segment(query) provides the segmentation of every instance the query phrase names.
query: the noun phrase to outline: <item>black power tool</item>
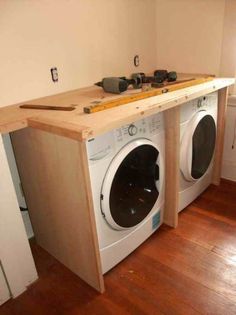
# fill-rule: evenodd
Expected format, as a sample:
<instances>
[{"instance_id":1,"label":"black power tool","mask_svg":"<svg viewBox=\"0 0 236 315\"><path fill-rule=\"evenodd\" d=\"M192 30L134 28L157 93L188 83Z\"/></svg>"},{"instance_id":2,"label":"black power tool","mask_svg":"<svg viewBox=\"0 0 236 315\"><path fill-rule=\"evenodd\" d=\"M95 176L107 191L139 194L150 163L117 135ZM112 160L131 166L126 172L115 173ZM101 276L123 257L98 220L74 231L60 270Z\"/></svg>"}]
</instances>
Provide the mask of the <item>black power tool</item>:
<instances>
[{"instance_id":1,"label":"black power tool","mask_svg":"<svg viewBox=\"0 0 236 315\"><path fill-rule=\"evenodd\" d=\"M129 84L126 79L122 78L114 77L106 77L108 78L103 78L102 81L95 83L95 85L102 87L105 92L119 94L127 90Z\"/></svg>"},{"instance_id":2,"label":"black power tool","mask_svg":"<svg viewBox=\"0 0 236 315\"><path fill-rule=\"evenodd\" d=\"M169 72L166 70L155 70L154 73L154 77L156 78L156 82L159 83L163 83L165 81L169 82L173 82L177 80L177 73L174 71Z\"/></svg>"},{"instance_id":3,"label":"black power tool","mask_svg":"<svg viewBox=\"0 0 236 315\"><path fill-rule=\"evenodd\" d=\"M109 77L105 78L100 82L94 84L103 88L105 92L119 94L127 90L129 85L132 85L134 89L140 89L144 83L148 83L157 82L155 77L147 76L146 77L144 73L136 73L132 74L132 75L130 79L129 79L125 77Z\"/></svg>"},{"instance_id":4,"label":"black power tool","mask_svg":"<svg viewBox=\"0 0 236 315\"><path fill-rule=\"evenodd\" d=\"M133 88L137 89L142 87L142 78L145 76L144 73L136 73L138 74L133 74L131 79L127 79L126 77L110 77L102 78L104 79L100 82L95 83L95 85L100 86L104 89L105 92L119 94L127 90L129 85L131 85L134 87Z\"/></svg>"},{"instance_id":5,"label":"black power tool","mask_svg":"<svg viewBox=\"0 0 236 315\"><path fill-rule=\"evenodd\" d=\"M129 79L125 77L108 77L101 79L103 80L94 84L101 87L102 87L105 92L119 94L127 90L129 85L132 85L134 89L140 89L144 83L153 83L158 86L162 86L162 83L167 80L169 82L175 81L177 77L177 76L176 72L169 72L166 70L157 70L154 72L154 76L147 76L143 73L136 73L132 74L131 78Z\"/></svg>"}]
</instances>

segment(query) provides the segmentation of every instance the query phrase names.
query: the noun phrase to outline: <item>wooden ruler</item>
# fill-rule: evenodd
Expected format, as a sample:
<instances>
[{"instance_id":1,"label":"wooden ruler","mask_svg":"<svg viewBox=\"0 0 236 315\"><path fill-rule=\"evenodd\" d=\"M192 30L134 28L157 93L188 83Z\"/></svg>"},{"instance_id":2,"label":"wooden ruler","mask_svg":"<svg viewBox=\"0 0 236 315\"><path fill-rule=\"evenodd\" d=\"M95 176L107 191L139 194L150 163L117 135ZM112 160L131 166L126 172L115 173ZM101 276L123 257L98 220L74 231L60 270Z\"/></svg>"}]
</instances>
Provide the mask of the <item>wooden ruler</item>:
<instances>
[{"instance_id":1,"label":"wooden ruler","mask_svg":"<svg viewBox=\"0 0 236 315\"><path fill-rule=\"evenodd\" d=\"M56 110L67 111L71 111L75 109L75 107L71 106L62 106L46 105L41 105L27 104L23 104L25 105L21 105L18 107L25 109L33 109L50 110Z\"/></svg>"},{"instance_id":2,"label":"wooden ruler","mask_svg":"<svg viewBox=\"0 0 236 315\"><path fill-rule=\"evenodd\" d=\"M135 94L129 95L116 99L99 103L100 104L92 105L84 107L84 113L88 113L88 114L97 112L101 111L122 105L140 100L151 97L178 90L184 88L204 83L211 81L215 78L213 77L201 77L203 78L190 79L184 80L177 82L167 84L162 87L158 88L153 88L153 89L149 91L141 92Z\"/></svg>"}]
</instances>

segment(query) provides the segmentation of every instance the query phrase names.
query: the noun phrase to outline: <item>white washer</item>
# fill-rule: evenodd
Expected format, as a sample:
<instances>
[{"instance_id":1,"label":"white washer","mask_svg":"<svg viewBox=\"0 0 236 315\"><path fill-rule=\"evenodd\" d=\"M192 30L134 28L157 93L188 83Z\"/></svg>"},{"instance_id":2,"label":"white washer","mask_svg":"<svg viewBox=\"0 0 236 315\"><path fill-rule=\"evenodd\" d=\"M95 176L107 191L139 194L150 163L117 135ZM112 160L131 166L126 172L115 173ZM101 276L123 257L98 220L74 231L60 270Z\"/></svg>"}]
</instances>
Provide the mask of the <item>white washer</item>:
<instances>
[{"instance_id":1,"label":"white washer","mask_svg":"<svg viewBox=\"0 0 236 315\"><path fill-rule=\"evenodd\" d=\"M182 105L180 111L180 181L179 204L179 212L200 195L211 183L212 173L213 159L215 147L217 118L217 93L213 93L194 100Z\"/></svg>"},{"instance_id":2,"label":"white washer","mask_svg":"<svg viewBox=\"0 0 236 315\"><path fill-rule=\"evenodd\" d=\"M98 236L100 253L103 273L105 273L123 259L148 238L161 224L163 220L164 188L164 135L163 114L156 114L129 125L125 125L93 139L90 139L86 142L94 210Z\"/></svg>"}]
</instances>

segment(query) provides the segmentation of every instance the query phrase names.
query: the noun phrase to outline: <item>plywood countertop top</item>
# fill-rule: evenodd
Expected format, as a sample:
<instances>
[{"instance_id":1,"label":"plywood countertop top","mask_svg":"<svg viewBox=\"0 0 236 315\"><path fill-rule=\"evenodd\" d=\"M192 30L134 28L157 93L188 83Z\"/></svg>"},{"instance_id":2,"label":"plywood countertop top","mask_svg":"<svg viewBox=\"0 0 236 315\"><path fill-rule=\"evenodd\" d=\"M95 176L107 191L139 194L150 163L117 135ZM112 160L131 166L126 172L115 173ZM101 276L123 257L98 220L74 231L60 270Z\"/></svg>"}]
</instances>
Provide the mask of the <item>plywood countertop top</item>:
<instances>
[{"instance_id":1,"label":"plywood countertop top","mask_svg":"<svg viewBox=\"0 0 236 315\"><path fill-rule=\"evenodd\" d=\"M166 110L184 103L195 98L218 90L236 83L234 78L215 78L212 81L160 95L151 97L109 109L95 113L87 114L83 113L83 108L93 104L98 101L106 101L116 99L134 92L131 90L127 91L121 95L117 95L106 93L100 88L95 86L71 91L51 96L38 99L28 102L22 102L21 104L51 105L60 106L69 106L73 105L76 109L72 111L53 111L47 110L25 109L18 108L20 104L8 106L0 108L0 133L7 133L27 127L32 127L77 140L82 141L122 125L130 123L152 114Z\"/></svg>"}]
</instances>

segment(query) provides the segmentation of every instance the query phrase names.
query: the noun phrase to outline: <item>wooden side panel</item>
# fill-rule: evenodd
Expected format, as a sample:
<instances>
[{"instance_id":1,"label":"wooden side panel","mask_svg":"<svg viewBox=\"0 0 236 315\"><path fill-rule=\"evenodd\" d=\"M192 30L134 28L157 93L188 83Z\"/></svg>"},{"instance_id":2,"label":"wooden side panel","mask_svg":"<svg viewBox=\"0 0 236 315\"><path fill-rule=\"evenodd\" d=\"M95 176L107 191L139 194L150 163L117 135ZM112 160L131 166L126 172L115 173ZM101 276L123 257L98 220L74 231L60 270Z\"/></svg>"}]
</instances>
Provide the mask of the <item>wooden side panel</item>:
<instances>
[{"instance_id":1,"label":"wooden side panel","mask_svg":"<svg viewBox=\"0 0 236 315\"><path fill-rule=\"evenodd\" d=\"M180 132L180 128L179 107L175 107L164 112L165 122L165 167L166 171L165 178L165 199L164 222L168 225L173 227L177 227L178 223L178 216L179 194L179 146Z\"/></svg>"},{"instance_id":2,"label":"wooden side panel","mask_svg":"<svg viewBox=\"0 0 236 315\"><path fill-rule=\"evenodd\" d=\"M227 105L228 91L228 87L221 89L218 92L218 113L217 128L217 132L216 145L214 163L212 181L213 184L218 185L220 184L221 171L223 154L225 127L226 113Z\"/></svg>"},{"instance_id":3,"label":"wooden side panel","mask_svg":"<svg viewBox=\"0 0 236 315\"><path fill-rule=\"evenodd\" d=\"M101 268L95 222L90 193L90 186L86 156L85 144L80 142L55 135L42 131L28 128L23 130L12 133L12 141L21 178L37 242L50 253L85 281L100 292L104 292L104 283Z\"/></svg>"}]
</instances>

